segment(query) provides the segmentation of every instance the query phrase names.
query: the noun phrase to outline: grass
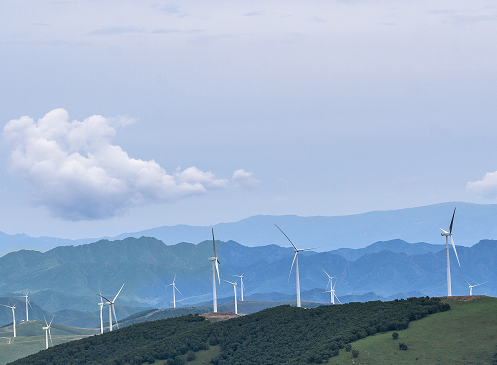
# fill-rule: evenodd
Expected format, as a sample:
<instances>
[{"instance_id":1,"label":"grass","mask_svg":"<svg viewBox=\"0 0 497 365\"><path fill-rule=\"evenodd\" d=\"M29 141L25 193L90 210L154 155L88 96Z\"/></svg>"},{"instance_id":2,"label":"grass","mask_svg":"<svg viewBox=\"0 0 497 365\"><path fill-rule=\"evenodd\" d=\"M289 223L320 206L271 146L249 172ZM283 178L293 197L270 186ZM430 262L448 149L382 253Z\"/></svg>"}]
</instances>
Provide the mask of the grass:
<instances>
[{"instance_id":1,"label":"grass","mask_svg":"<svg viewBox=\"0 0 497 365\"><path fill-rule=\"evenodd\" d=\"M30 321L16 324L16 338L13 338L13 329L12 325L0 328L0 365L3 365L15 360L29 355L45 349L46 345L45 332L42 328L47 325L41 321ZM96 333L96 331L76 328L68 326L52 323L51 330L53 345L57 345L62 343L79 339Z\"/></svg>"},{"instance_id":2,"label":"grass","mask_svg":"<svg viewBox=\"0 0 497 365\"><path fill-rule=\"evenodd\" d=\"M399 340L393 340L391 332L368 337L352 343L352 348L357 348L360 352L358 357L354 359L351 353L341 349L339 356L330 358L329 364L366 364L370 365L381 364L456 364L492 364L492 358L497 349L497 298L486 297L467 302L460 302L453 300L443 300L451 305L451 311L431 315L418 321L411 322L408 329L399 332ZM399 350L399 342L405 343L408 347L407 351Z\"/></svg>"}]
</instances>

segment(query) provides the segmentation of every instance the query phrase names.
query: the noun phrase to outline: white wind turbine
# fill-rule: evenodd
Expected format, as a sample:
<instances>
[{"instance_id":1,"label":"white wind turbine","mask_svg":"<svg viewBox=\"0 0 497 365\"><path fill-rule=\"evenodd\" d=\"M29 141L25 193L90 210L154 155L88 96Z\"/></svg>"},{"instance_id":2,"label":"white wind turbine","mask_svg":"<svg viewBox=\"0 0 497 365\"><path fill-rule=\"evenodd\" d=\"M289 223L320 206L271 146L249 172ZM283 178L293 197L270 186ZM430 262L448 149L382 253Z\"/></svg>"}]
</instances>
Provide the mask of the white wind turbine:
<instances>
[{"instance_id":1,"label":"white wind turbine","mask_svg":"<svg viewBox=\"0 0 497 365\"><path fill-rule=\"evenodd\" d=\"M3 305L3 304L1 305L12 309L13 321L13 337L16 337L16 327L15 314L15 310L16 306L15 305L13 306Z\"/></svg>"},{"instance_id":2,"label":"white wind turbine","mask_svg":"<svg viewBox=\"0 0 497 365\"><path fill-rule=\"evenodd\" d=\"M465 279L464 278L464 277L461 276L461 278L463 278L463 280L465 280L469 287L470 291L470 296L472 296L472 291L473 287L474 287L487 283L488 281L481 283L473 285L472 285Z\"/></svg>"},{"instance_id":3,"label":"white wind turbine","mask_svg":"<svg viewBox=\"0 0 497 365\"><path fill-rule=\"evenodd\" d=\"M317 248L321 248L319 247L302 249L298 249L283 231L275 224L275 225L283 234L289 241L292 245L295 253L290 272L288 280L289 280L293 266L294 262L296 265L296 285L297 303L297 307L301 307L300 290L299 274L298 257L298 252L316 249Z\"/></svg>"},{"instance_id":4,"label":"white wind turbine","mask_svg":"<svg viewBox=\"0 0 497 365\"><path fill-rule=\"evenodd\" d=\"M112 313L114 314L114 318L116 323L117 328L119 329L119 328L116 315L115 312L114 304L124 285L125 285L123 282L123 284L119 291L116 295L113 300L110 300L100 294L100 297L107 300L107 303L106 303L109 307L109 330L111 331L113 330L112 317Z\"/></svg>"},{"instance_id":5,"label":"white wind turbine","mask_svg":"<svg viewBox=\"0 0 497 365\"><path fill-rule=\"evenodd\" d=\"M212 262L212 268L213 288L213 301L214 313L217 313L217 306L216 287L215 272L217 272L218 280L220 285L219 266L219 261L216 252L215 242L213 228L212 231L214 256L215 257L211 257L207 258Z\"/></svg>"},{"instance_id":6,"label":"white wind turbine","mask_svg":"<svg viewBox=\"0 0 497 365\"><path fill-rule=\"evenodd\" d=\"M337 281L336 280L334 286L332 280L335 277L331 277L323 268L323 270L328 277L329 279L326 288L330 285L330 290L328 290L324 292L330 292L331 294L331 304L335 305L335 297L337 300L341 305L341 303L335 293L335 288L334 290Z\"/></svg>"},{"instance_id":7,"label":"white wind turbine","mask_svg":"<svg viewBox=\"0 0 497 365\"><path fill-rule=\"evenodd\" d=\"M241 301L244 301L244 290L243 277L245 273L241 274L243 275L232 275L238 277L239 277L240 282L241 286L240 285L241 293Z\"/></svg>"},{"instance_id":8,"label":"white wind turbine","mask_svg":"<svg viewBox=\"0 0 497 365\"><path fill-rule=\"evenodd\" d=\"M48 339L50 336L50 340L52 347L53 345L53 343L51 335L51 326L54 316L53 316L51 321L50 324L48 324L45 317L44 317L46 325L47 326L42 328L46 331L46 349L48 349L49 345Z\"/></svg>"},{"instance_id":9,"label":"white wind turbine","mask_svg":"<svg viewBox=\"0 0 497 365\"><path fill-rule=\"evenodd\" d=\"M234 289L234 300L235 310L235 314L238 314L237 307L237 297L236 288L237 284L240 279L236 280L238 281L232 282L222 279L228 283L232 284Z\"/></svg>"},{"instance_id":10,"label":"white wind turbine","mask_svg":"<svg viewBox=\"0 0 497 365\"><path fill-rule=\"evenodd\" d=\"M448 292L447 296L452 296L451 289L451 280L450 267L449 250L448 239L450 235L451 242L457 259L459 266L461 266L458 257L455 245L452 236L452 231L453 223L456 209L455 207L453 214L449 229L449 232L446 231L440 228L442 231L441 235L446 237L446 254L447 276L447 292Z\"/></svg>"},{"instance_id":11,"label":"white wind turbine","mask_svg":"<svg viewBox=\"0 0 497 365\"><path fill-rule=\"evenodd\" d=\"M174 308L176 308L175 291L176 290L181 294L180 290L175 286L175 282L176 276L175 274L172 284L165 285L167 286L165 287L170 286L174 287L173 288L173 304Z\"/></svg>"}]
</instances>

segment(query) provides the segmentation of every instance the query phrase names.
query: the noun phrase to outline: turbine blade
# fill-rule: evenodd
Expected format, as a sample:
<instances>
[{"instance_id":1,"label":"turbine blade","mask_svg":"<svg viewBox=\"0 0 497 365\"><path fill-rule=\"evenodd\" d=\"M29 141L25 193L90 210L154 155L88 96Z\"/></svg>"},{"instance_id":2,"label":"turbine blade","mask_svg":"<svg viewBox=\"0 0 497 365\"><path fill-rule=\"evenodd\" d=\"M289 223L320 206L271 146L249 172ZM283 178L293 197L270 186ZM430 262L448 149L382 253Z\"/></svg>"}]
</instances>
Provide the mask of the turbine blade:
<instances>
[{"instance_id":1,"label":"turbine blade","mask_svg":"<svg viewBox=\"0 0 497 365\"><path fill-rule=\"evenodd\" d=\"M459 266L461 266L458 257L455 245L453 240L452 235L450 236L452 245L457 259Z\"/></svg>"},{"instance_id":2,"label":"turbine blade","mask_svg":"<svg viewBox=\"0 0 497 365\"><path fill-rule=\"evenodd\" d=\"M296 252L295 251L294 259L293 259L289 275L288 279L288 283L289 281L293 267L294 263L298 253Z\"/></svg>"},{"instance_id":3,"label":"turbine blade","mask_svg":"<svg viewBox=\"0 0 497 365\"><path fill-rule=\"evenodd\" d=\"M101 302L103 305L103 302L101 294L101 290L99 288L99 293Z\"/></svg>"},{"instance_id":4,"label":"turbine blade","mask_svg":"<svg viewBox=\"0 0 497 365\"><path fill-rule=\"evenodd\" d=\"M341 302L336 295L335 293L334 295L335 297L340 304L343 304Z\"/></svg>"},{"instance_id":5,"label":"turbine blade","mask_svg":"<svg viewBox=\"0 0 497 365\"><path fill-rule=\"evenodd\" d=\"M317 249L325 247L328 247L326 246L320 246L318 247L310 248L300 249L297 251L304 251Z\"/></svg>"},{"instance_id":6,"label":"turbine blade","mask_svg":"<svg viewBox=\"0 0 497 365\"><path fill-rule=\"evenodd\" d=\"M219 265L218 267L219 262L216 257L215 264L216 270L218 278L219 283L220 285L221 278L220 280L219 269Z\"/></svg>"},{"instance_id":7,"label":"turbine blade","mask_svg":"<svg viewBox=\"0 0 497 365\"><path fill-rule=\"evenodd\" d=\"M462 275L459 275L462 279L463 277L463 279L467 284L471 286L471 284L465 279L464 278L464 277L460 276Z\"/></svg>"},{"instance_id":8,"label":"turbine blade","mask_svg":"<svg viewBox=\"0 0 497 365\"><path fill-rule=\"evenodd\" d=\"M449 232L450 234L452 231L453 223L456 209L455 207L454 210L452 218L450 225Z\"/></svg>"},{"instance_id":9,"label":"turbine blade","mask_svg":"<svg viewBox=\"0 0 497 365\"><path fill-rule=\"evenodd\" d=\"M175 289L181 294L182 294L180 290L174 285L173 288L174 286L174 290Z\"/></svg>"},{"instance_id":10,"label":"turbine blade","mask_svg":"<svg viewBox=\"0 0 497 365\"><path fill-rule=\"evenodd\" d=\"M48 324L46 320L45 316L43 316L47 327L48 327Z\"/></svg>"},{"instance_id":11,"label":"turbine blade","mask_svg":"<svg viewBox=\"0 0 497 365\"><path fill-rule=\"evenodd\" d=\"M116 325L119 330L119 327L115 311L115 309L114 305L112 305L112 309Z\"/></svg>"},{"instance_id":12,"label":"turbine blade","mask_svg":"<svg viewBox=\"0 0 497 365\"><path fill-rule=\"evenodd\" d=\"M99 295L101 298L106 299L106 301L110 302L112 301L108 299L100 294L101 295L97 294L95 295Z\"/></svg>"},{"instance_id":13,"label":"turbine blade","mask_svg":"<svg viewBox=\"0 0 497 365\"><path fill-rule=\"evenodd\" d=\"M449 234L449 232L445 231L445 230L441 228L439 229L445 233L445 234Z\"/></svg>"},{"instance_id":14,"label":"turbine blade","mask_svg":"<svg viewBox=\"0 0 497 365\"><path fill-rule=\"evenodd\" d=\"M275 223L275 225L288 240L291 243L295 250L297 250L297 248L289 238L281 229L282 228L278 227Z\"/></svg>"},{"instance_id":15,"label":"turbine blade","mask_svg":"<svg viewBox=\"0 0 497 365\"><path fill-rule=\"evenodd\" d=\"M322 269L329 278L330 278L330 276L322 267Z\"/></svg>"},{"instance_id":16,"label":"turbine blade","mask_svg":"<svg viewBox=\"0 0 497 365\"><path fill-rule=\"evenodd\" d=\"M475 287L486 283L489 281L486 282L477 284L472 287Z\"/></svg>"},{"instance_id":17,"label":"turbine blade","mask_svg":"<svg viewBox=\"0 0 497 365\"><path fill-rule=\"evenodd\" d=\"M111 302L114 302L120 293L125 284L124 282L123 284L119 291L114 298L115 299Z\"/></svg>"},{"instance_id":18,"label":"turbine blade","mask_svg":"<svg viewBox=\"0 0 497 365\"><path fill-rule=\"evenodd\" d=\"M336 280L334 285L333 286L333 291L336 285L337 281L338 280Z\"/></svg>"},{"instance_id":19,"label":"turbine blade","mask_svg":"<svg viewBox=\"0 0 497 365\"><path fill-rule=\"evenodd\" d=\"M54 314L49 325L50 328L51 325L53 320L55 315Z\"/></svg>"},{"instance_id":20,"label":"turbine blade","mask_svg":"<svg viewBox=\"0 0 497 365\"><path fill-rule=\"evenodd\" d=\"M215 243L213 228L212 229L213 244L214 256L214 258L215 256L217 260L217 257Z\"/></svg>"},{"instance_id":21,"label":"turbine blade","mask_svg":"<svg viewBox=\"0 0 497 365\"><path fill-rule=\"evenodd\" d=\"M50 327L49 326L48 330L50 341L53 348L53 341L52 340Z\"/></svg>"}]
</instances>

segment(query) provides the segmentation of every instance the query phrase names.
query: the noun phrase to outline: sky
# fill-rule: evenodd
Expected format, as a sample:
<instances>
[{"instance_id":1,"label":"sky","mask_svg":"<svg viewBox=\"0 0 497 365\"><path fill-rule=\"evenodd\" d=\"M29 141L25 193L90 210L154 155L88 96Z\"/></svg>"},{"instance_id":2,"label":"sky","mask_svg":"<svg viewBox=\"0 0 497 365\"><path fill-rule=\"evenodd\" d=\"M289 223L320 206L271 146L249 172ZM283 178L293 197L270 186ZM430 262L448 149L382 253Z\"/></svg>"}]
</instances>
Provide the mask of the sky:
<instances>
[{"instance_id":1,"label":"sky","mask_svg":"<svg viewBox=\"0 0 497 365\"><path fill-rule=\"evenodd\" d=\"M454 201L497 204L497 118L497 5L492 1L387 1L180 1L176 2L138 0L38 1L3 0L0 5L0 232L69 238L113 236L165 225L187 224L207 226L223 222L233 222L256 214L316 216L348 215L376 210L390 210Z\"/></svg>"}]
</instances>

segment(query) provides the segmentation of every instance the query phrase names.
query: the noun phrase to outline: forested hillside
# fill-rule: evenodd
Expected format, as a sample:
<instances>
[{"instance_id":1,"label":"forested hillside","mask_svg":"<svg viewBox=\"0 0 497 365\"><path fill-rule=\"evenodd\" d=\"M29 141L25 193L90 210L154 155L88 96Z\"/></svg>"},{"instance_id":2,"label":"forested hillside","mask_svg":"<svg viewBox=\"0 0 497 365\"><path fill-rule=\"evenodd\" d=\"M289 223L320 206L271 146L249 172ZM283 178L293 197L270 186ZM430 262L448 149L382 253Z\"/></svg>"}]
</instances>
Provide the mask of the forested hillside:
<instances>
[{"instance_id":1,"label":"forested hillside","mask_svg":"<svg viewBox=\"0 0 497 365\"><path fill-rule=\"evenodd\" d=\"M216 346L220 347L220 354L212 361L216 364L284 364L320 363L339 354L338 350L350 342L376 333L407 328L410 321L419 319L433 313L447 311L450 306L432 298L409 298L411 299L385 302L352 303L339 306L323 306L313 309L306 309L287 306L282 306L222 322L208 322L202 316L192 315L138 324L109 333L57 346L14 362L15 365L32 364L141 364L145 362L152 363L156 360L167 360L167 364L183 364L183 355Z\"/></svg>"}]
</instances>

